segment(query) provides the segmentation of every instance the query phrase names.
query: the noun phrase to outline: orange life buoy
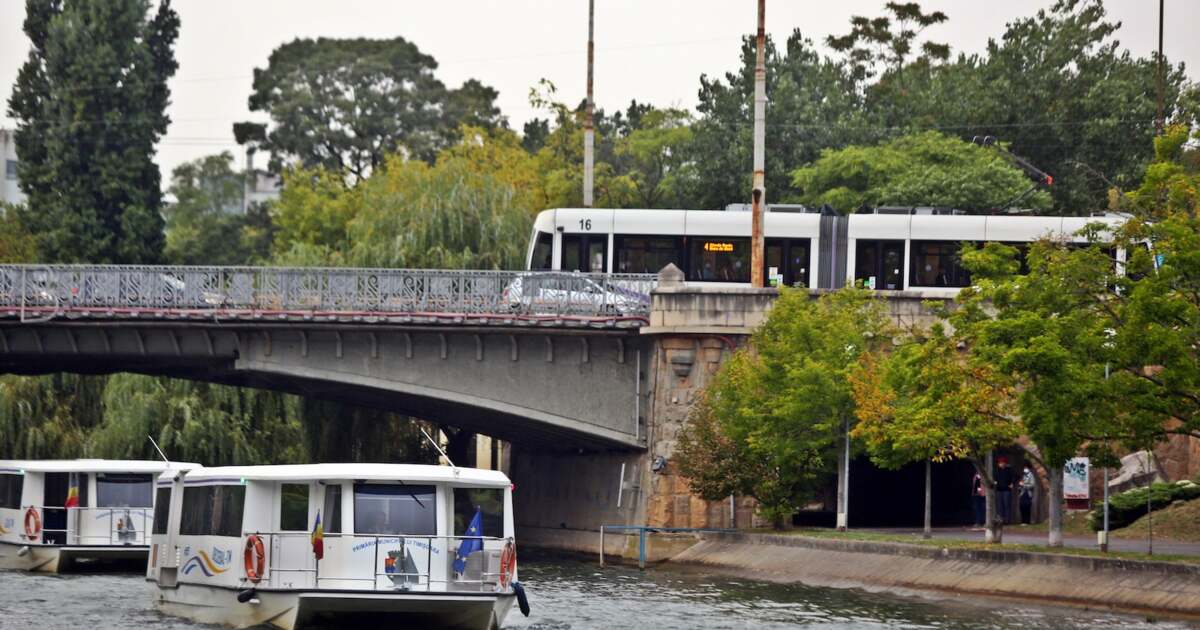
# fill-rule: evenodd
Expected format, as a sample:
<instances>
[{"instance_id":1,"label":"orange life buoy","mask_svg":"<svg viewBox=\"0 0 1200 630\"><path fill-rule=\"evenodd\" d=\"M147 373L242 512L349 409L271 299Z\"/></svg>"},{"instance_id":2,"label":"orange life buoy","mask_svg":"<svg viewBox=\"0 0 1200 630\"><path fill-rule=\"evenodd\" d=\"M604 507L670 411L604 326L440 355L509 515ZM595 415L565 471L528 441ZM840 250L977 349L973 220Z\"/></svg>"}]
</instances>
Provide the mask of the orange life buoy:
<instances>
[{"instance_id":1,"label":"orange life buoy","mask_svg":"<svg viewBox=\"0 0 1200 630\"><path fill-rule=\"evenodd\" d=\"M40 535L42 528L39 515L36 509L31 506L26 511L24 519L24 528L26 536L29 540L37 539Z\"/></svg>"},{"instance_id":2,"label":"orange life buoy","mask_svg":"<svg viewBox=\"0 0 1200 630\"><path fill-rule=\"evenodd\" d=\"M516 562L516 555L515 546L512 541L508 541L503 549L500 558L499 581L501 588L507 588L512 581L515 572Z\"/></svg>"},{"instance_id":3,"label":"orange life buoy","mask_svg":"<svg viewBox=\"0 0 1200 630\"><path fill-rule=\"evenodd\" d=\"M257 535L252 534L247 537L244 552L244 564L247 579L254 583L258 583L262 579L264 571L265 553L263 542Z\"/></svg>"}]
</instances>

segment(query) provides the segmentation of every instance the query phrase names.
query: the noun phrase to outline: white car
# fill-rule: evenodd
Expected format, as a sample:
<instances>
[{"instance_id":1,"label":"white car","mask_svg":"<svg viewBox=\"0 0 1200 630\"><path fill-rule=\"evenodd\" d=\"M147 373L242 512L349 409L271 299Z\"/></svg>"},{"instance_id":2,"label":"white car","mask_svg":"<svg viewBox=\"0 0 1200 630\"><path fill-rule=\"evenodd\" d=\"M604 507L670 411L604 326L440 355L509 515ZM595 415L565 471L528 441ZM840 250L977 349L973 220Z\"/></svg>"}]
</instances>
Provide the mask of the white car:
<instances>
[{"instance_id":1,"label":"white car","mask_svg":"<svg viewBox=\"0 0 1200 630\"><path fill-rule=\"evenodd\" d=\"M651 304L649 294L622 286L618 283L600 282L583 274L545 273L530 272L522 274L512 281L503 292L511 310L530 312L536 314L619 315L644 314Z\"/></svg>"}]
</instances>

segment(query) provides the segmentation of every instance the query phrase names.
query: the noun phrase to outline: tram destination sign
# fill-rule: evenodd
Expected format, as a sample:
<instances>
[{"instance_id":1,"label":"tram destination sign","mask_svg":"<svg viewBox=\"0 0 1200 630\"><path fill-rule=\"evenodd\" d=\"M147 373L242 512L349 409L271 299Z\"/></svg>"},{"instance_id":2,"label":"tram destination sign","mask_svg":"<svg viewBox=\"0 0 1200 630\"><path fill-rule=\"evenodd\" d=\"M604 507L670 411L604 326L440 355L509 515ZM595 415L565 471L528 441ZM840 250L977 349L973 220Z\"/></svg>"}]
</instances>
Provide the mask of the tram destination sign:
<instances>
[{"instance_id":1,"label":"tram destination sign","mask_svg":"<svg viewBox=\"0 0 1200 630\"><path fill-rule=\"evenodd\" d=\"M734 251L734 244L727 242L705 242L703 246L704 251L709 252L726 253L730 253Z\"/></svg>"}]
</instances>

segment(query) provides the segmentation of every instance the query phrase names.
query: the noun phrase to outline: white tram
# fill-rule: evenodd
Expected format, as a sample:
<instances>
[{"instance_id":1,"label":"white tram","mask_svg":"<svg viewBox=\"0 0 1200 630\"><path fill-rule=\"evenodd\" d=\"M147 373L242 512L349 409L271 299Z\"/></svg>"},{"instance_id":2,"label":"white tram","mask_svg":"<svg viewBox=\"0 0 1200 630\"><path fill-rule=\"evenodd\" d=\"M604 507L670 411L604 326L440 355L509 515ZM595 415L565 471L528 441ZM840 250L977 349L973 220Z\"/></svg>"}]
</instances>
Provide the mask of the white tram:
<instances>
[{"instance_id":1,"label":"white tram","mask_svg":"<svg viewBox=\"0 0 1200 630\"><path fill-rule=\"evenodd\" d=\"M154 507L153 485L157 476L165 470L184 470L196 468L195 464L140 461L81 459L77 460L0 460L0 568L53 572L66 571L76 565L122 561L145 562L148 551L148 537L153 525Z\"/></svg>"},{"instance_id":2,"label":"white tram","mask_svg":"<svg viewBox=\"0 0 1200 630\"><path fill-rule=\"evenodd\" d=\"M171 471L159 477L157 493L161 509L154 531L146 578L158 586L157 604L165 613L242 628L264 624L284 629L331 623L339 627L381 621L403 627L498 628L515 601L527 612L523 590L517 580L511 484L502 472L442 466L383 464L316 464L204 468L184 473Z\"/></svg>"},{"instance_id":3,"label":"white tram","mask_svg":"<svg viewBox=\"0 0 1200 630\"><path fill-rule=\"evenodd\" d=\"M834 289L856 281L876 290L919 291L934 296L952 295L970 283L969 274L959 265L958 252L963 242L1000 242L1020 247L1047 236L1074 244L1087 242L1078 232L1092 222L1118 227L1126 218L1113 214L1085 217L1001 215L968 215L945 209L896 207L842 216L797 206L769 206L764 218L766 276L776 284ZM527 269L619 273L656 273L671 262L684 271L688 282L749 283L751 213L734 210L551 209L541 212L536 218L528 251ZM1117 261L1124 260L1124 251L1116 251Z\"/></svg>"}]
</instances>

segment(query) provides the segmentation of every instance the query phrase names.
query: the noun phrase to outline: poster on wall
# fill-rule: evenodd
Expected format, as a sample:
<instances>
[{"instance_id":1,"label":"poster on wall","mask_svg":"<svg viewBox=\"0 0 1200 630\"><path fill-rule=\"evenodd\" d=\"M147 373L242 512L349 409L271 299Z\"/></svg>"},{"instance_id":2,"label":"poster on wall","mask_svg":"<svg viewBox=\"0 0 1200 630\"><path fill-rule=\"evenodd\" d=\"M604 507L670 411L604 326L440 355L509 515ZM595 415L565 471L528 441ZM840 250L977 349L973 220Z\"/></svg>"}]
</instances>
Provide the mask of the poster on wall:
<instances>
[{"instance_id":1,"label":"poster on wall","mask_svg":"<svg viewBox=\"0 0 1200 630\"><path fill-rule=\"evenodd\" d=\"M1088 457L1077 457L1069 460L1064 467L1063 472L1064 477L1063 490L1065 499L1089 499L1089 471L1090 463Z\"/></svg>"}]
</instances>

